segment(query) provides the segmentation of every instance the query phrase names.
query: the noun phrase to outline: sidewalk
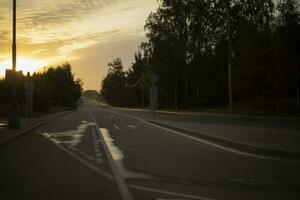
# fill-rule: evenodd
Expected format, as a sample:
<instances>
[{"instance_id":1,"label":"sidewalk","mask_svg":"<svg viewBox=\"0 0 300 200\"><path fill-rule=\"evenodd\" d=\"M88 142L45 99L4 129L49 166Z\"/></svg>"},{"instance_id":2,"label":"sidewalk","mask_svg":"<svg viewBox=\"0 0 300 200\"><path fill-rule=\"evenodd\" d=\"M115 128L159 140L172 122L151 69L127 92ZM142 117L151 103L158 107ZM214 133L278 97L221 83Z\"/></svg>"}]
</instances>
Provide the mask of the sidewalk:
<instances>
[{"instance_id":1,"label":"sidewalk","mask_svg":"<svg viewBox=\"0 0 300 200\"><path fill-rule=\"evenodd\" d=\"M209 124L201 123L183 122L164 120L150 120L151 123L185 133L190 135L226 146L234 148L251 153L263 155L273 156L283 158L300 160L300 130L275 129L269 128L243 127L236 125Z\"/></svg>"},{"instance_id":2,"label":"sidewalk","mask_svg":"<svg viewBox=\"0 0 300 200\"><path fill-rule=\"evenodd\" d=\"M0 146L1 146L10 142L18 138L36 128L50 121L52 121L59 117L63 116L71 112L72 111L65 111L61 112L48 115L43 115L45 116L32 118L30 120L22 118L23 119L20 119L21 128L19 129L8 129L8 127L6 126L4 126L6 122L3 120L1 120L3 126L0 127Z\"/></svg>"}]
</instances>

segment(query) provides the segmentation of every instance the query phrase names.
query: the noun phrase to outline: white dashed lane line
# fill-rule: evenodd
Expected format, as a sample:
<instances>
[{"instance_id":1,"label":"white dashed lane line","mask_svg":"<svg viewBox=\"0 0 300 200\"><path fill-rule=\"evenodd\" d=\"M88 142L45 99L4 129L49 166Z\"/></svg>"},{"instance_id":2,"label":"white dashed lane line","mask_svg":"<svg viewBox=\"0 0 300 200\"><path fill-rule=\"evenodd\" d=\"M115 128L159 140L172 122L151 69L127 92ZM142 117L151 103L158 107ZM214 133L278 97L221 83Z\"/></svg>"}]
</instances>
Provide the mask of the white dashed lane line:
<instances>
[{"instance_id":1,"label":"white dashed lane line","mask_svg":"<svg viewBox=\"0 0 300 200\"><path fill-rule=\"evenodd\" d=\"M113 125L115 129L120 130L120 127L115 124Z\"/></svg>"},{"instance_id":2,"label":"white dashed lane line","mask_svg":"<svg viewBox=\"0 0 300 200\"><path fill-rule=\"evenodd\" d=\"M103 162L103 156L102 156L99 144L99 141L97 137L97 134L94 128L92 128L92 137L94 145L95 159L97 164L102 164Z\"/></svg>"}]
</instances>

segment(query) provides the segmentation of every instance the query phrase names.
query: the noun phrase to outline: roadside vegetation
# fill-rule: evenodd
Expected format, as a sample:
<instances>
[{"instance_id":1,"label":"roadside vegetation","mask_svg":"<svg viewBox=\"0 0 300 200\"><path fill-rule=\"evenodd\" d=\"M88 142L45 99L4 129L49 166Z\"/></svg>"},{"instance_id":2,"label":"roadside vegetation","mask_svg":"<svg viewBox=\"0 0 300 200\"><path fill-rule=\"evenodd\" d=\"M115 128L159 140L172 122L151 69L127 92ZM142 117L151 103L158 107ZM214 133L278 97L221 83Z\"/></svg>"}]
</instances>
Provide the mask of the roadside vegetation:
<instances>
[{"instance_id":1,"label":"roadside vegetation","mask_svg":"<svg viewBox=\"0 0 300 200\"><path fill-rule=\"evenodd\" d=\"M78 101L81 96L82 92L82 81L79 79L75 79L73 74L71 68L70 64L66 63L57 67L53 67L45 68L43 71L35 73L30 77L34 85L33 106L34 112L51 112L60 111L66 109L72 109L77 107ZM7 116L9 113L12 90L11 82L2 78L0 81L0 116ZM19 74L17 84L17 98L21 115L24 114L25 100L25 89L24 85L27 77Z\"/></svg>"},{"instance_id":2,"label":"roadside vegetation","mask_svg":"<svg viewBox=\"0 0 300 200\"><path fill-rule=\"evenodd\" d=\"M135 55L135 61L128 71L124 71L121 60L117 59L108 64L108 74L102 82L101 94L107 103L120 106L130 106L143 107L148 105L149 97L148 92L149 84L148 77L150 73L157 73L159 77L159 107L169 109L186 109L227 111L228 99L228 60L230 55L232 83L233 111L243 113L286 113L291 114L299 111L300 36L300 26L299 9L296 0L282 0L275 4L273 0L231 0L227 1L211 0L204 1L200 0L159 0L160 4L159 8L149 15L145 25L145 29L148 41L141 44L138 51Z\"/></svg>"}]
</instances>

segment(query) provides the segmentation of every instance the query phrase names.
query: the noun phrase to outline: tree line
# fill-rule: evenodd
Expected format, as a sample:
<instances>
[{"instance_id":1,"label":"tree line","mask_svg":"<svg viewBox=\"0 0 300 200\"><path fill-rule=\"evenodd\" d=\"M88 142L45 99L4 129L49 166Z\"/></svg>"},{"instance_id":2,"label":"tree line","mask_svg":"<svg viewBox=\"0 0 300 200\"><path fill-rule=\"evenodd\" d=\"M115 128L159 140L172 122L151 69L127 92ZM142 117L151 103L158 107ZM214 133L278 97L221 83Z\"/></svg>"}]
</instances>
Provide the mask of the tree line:
<instances>
[{"instance_id":1,"label":"tree line","mask_svg":"<svg viewBox=\"0 0 300 200\"><path fill-rule=\"evenodd\" d=\"M56 67L52 67L46 68L40 72L35 72L30 78L34 86L33 99L33 108L34 112L51 112L52 108L64 108L70 109L74 108L78 105L78 101L81 96L83 90L82 87L83 82L79 79L75 79L71 67L70 63L66 63ZM1 115L6 115L9 113L12 91L12 82L8 79L0 79L0 109ZM24 85L27 80L26 76L19 73L16 83L17 93L17 99L19 106L20 114L24 114L25 104L25 89Z\"/></svg>"},{"instance_id":2,"label":"tree line","mask_svg":"<svg viewBox=\"0 0 300 200\"><path fill-rule=\"evenodd\" d=\"M292 113L299 109L300 37L300 21L297 0L280 0L277 4L272 0L159 0L159 6L156 11L150 14L145 25L146 34L148 41L141 44L135 56L135 61L128 71L124 71L120 59L116 60L108 65L109 69L106 77L102 82L101 93L108 103L130 106L146 106L148 101L149 73L157 73L159 77L159 107L164 108L187 109L192 108L226 108L229 102L229 61L231 66L233 108L237 111L249 110L268 111L280 113Z\"/></svg>"}]
</instances>

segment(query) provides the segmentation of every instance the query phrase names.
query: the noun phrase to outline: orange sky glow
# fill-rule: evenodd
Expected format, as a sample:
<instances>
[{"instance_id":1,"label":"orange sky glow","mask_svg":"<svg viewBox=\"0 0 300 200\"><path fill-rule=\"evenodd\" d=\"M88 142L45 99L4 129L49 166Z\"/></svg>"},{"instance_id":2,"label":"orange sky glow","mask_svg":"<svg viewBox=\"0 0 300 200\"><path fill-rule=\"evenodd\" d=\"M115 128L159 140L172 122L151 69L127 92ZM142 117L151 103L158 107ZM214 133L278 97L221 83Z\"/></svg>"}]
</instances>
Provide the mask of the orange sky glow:
<instances>
[{"instance_id":1,"label":"orange sky glow","mask_svg":"<svg viewBox=\"0 0 300 200\"><path fill-rule=\"evenodd\" d=\"M17 0L17 70L22 70L25 74L28 70L31 73L43 67L51 65L55 65L67 62L71 63L76 77L83 79L85 89L94 89L99 90L101 81L106 73L106 64L119 56L123 61L125 68L129 67L133 61L135 52L137 51L140 43L146 40L145 36L144 27L145 21L148 15L158 7L157 0L45 0ZM11 34L12 0L0 0L0 76L4 76L6 69L11 67Z\"/></svg>"}]
</instances>

